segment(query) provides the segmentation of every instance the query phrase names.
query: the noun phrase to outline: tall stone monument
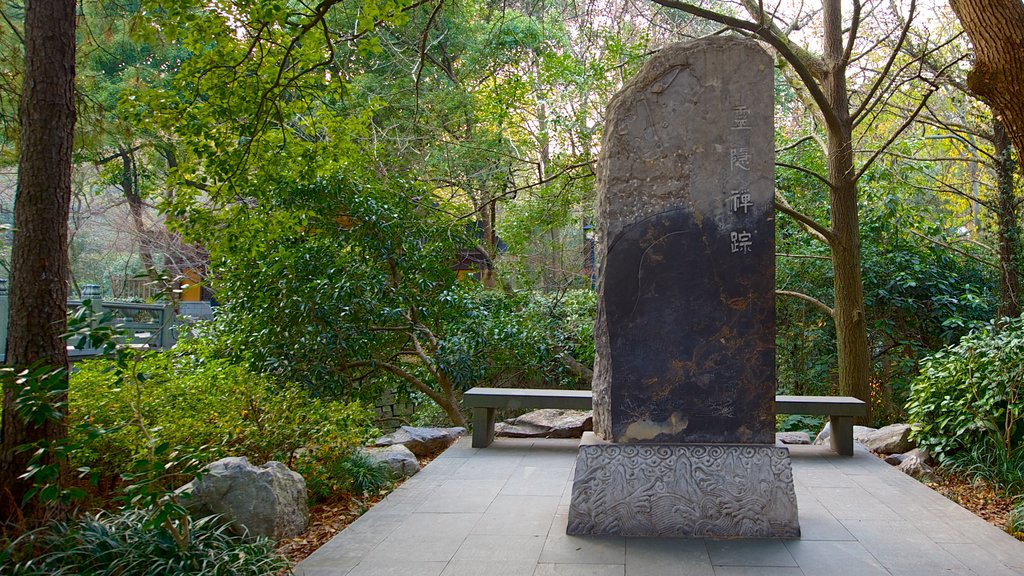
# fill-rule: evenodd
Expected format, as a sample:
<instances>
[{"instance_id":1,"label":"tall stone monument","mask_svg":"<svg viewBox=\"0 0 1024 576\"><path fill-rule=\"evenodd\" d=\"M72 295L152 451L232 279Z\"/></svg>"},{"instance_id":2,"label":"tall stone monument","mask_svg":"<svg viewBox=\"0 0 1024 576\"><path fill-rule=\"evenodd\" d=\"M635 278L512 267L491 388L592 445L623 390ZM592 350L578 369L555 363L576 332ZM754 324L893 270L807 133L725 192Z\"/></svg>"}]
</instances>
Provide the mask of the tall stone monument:
<instances>
[{"instance_id":1,"label":"tall stone monument","mask_svg":"<svg viewBox=\"0 0 1024 576\"><path fill-rule=\"evenodd\" d=\"M788 449L775 445L775 396L773 61L753 40L715 37L663 48L610 102L598 172L599 306L595 328L594 433L585 436L577 460L568 530L570 534L708 537L799 537L799 529Z\"/></svg>"}]
</instances>

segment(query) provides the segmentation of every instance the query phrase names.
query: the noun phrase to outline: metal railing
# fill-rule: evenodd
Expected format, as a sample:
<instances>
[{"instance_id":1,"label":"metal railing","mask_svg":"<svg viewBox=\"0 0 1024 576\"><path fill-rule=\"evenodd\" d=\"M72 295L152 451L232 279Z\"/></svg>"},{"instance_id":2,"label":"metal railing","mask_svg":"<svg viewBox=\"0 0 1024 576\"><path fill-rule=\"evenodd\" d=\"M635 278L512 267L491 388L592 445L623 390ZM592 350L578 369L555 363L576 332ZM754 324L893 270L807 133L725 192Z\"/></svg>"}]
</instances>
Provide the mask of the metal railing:
<instances>
[{"instance_id":1,"label":"metal railing","mask_svg":"<svg viewBox=\"0 0 1024 576\"><path fill-rule=\"evenodd\" d=\"M171 302L148 304L113 301L104 301L101 287L97 285L84 285L82 291L82 300L67 300L68 311L76 310L88 301L96 315L110 313L111 317L106 323L117 327L126 333L125 342L133 347L152 349L170 349L176 341L176 318ZM0 279L0 362L6 361L6 350L9 308L7 279ZM100 350L93 348L75 348L72 341L68 344L68 355L73 360L100 355Z\"/></svg>"}]
</instances>

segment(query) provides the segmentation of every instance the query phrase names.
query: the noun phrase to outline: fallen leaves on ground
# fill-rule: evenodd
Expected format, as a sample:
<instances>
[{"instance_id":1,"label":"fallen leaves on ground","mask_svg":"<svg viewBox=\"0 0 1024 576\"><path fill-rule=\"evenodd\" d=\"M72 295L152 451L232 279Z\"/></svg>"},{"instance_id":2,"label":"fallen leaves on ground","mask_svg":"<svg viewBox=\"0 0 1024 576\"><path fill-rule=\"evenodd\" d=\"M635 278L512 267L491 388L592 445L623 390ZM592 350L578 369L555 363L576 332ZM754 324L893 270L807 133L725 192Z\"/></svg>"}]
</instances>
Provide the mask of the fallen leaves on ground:
<instances>
[{"instance_id":1,"label":"fallen leaves on ground","mask_svg":"<svg viewBox=\"0 0 1024 576\"><path fill-rule=\"evenodd\" d=\"M1006 529L1008 516L1014 506L1014 500L1001 493L990 486L982 483L973 482L962 475L951 473L942 473L936 481L928 484L932 488L949 499L972 512L976 515L1002 530ZM1014 534L1019 539L1024 539L1022 534Z\"/></svg>"}]
</instances>

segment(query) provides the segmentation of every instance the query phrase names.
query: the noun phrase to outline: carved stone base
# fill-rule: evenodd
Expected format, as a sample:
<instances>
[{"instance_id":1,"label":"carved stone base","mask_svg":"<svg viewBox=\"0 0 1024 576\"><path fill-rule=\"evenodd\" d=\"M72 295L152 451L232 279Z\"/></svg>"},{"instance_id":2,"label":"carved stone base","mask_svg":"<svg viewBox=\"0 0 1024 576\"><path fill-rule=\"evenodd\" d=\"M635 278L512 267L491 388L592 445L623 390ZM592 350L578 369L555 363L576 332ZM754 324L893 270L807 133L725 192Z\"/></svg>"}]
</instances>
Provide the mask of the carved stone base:
<instances>
[{"instance_id":1,"label":"carved stone base","mask_svg":"<svg viewBox=\"0 0 1024 576\"><path fill-rule=\"evenodd\" d=\"M681 444L615 444L602 441L592 433L584 433L577 459L567 533L576 535L667 536L703 538L800 538L798 512L788 448L773 445Z\"/></svg>"}]
</instances>

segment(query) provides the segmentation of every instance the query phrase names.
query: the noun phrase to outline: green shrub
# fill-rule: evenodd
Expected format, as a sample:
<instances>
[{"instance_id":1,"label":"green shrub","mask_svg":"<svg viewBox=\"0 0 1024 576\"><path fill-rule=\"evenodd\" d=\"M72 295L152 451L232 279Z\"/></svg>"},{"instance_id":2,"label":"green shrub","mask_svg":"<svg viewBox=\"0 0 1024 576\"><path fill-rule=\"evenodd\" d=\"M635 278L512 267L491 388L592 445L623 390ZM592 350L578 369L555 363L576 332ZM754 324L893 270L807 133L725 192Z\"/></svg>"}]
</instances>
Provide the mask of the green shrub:
<instances>
[{"instance_id":1,"label":"green shrub","mask_svg":"<svg viewBox=\"0 0 1024 576\"><path fill-rule=\"evenodd\" d=\"M1020 397L1024 374L1024 318L1004 319L997 331L995 326L970 333L957 344L923 359L920 374L913 382L907 409L915 440L940 460L947 460L959 451L993 442L1012 460L1024 430L1020 423L1024 410L1024 398Z\"/></svg>"},{"instance_id":2,"label":"green shrub","mask_svg":"<svg viewBox=\"0 0 1024 576\"><path fill-rule=\"evenodd\" d=\"M76 424L85 423L108 430L71 455L73 466L88 466L103 479L101 484L110 489L148 450L152 437L185 453L200 454L206 462L228 455L249 457L255 464L274 459L293 467L297 451L312 445L330 445L335 449L350 452L377 432L371 426L373 414L357 403L342 403L315 398L296 384L282 384L222 359L206 356L201 344L187 342L171 351L145 354L135 367L135 377L118 383L109 360L82 362L71 378L70 421L74 432ZM137 424L139 418L146 425L150 439Z\"/></svg>"},{"instance_id":3,"label":"green shrub","mask_svg":"<svg viewBox=\"0 0 1024 576\"><path fill-rule=\"evenodd\" d=\"M776 418L776 430L782 432L807 432L813 437L824 427L825 417L819 416L797 415L785 415L779 414Z\"/></svg>"},{"instance_id":4,"label":"green shrub","mask_svg":"<svg viewBox=\"0 0 1024 576\"><path fill-rule=\"evenodd\" d=\"M136 510L127 510L114 514L100 512L70 523L52 522L44 528L26 534L0 552L0 573L20 576L49 575L133 575L137 576L178 575L263 575L274 574L288 567L288 561L276 553L273 541L266 538L245 539L234 536L213 516L190 523L187 542L182 546L163 525L153 526L147 513Z\"/></svg>"},{"instance_id":5,"label":"green shrub","mask_svg":"<svg viewBox=\"0 0 1024 576\"><path fill-rule=\"evenodd\" d=\"M1005 494L1024 494L1024 451L1019 447L1009 449L997 440L992 434L984 437L975 444L948 455L944 463L951 470L959 473L973 481L989 485Z\"/></svg>"},{"instance_id":6,"label":"green shrub","mask_svg":"<svg viewBox=\"0 0 1024 576\"><path fill-rule=\"evenodd\" d=\"M1007 518L1006 531L1012 535L1019 539L1024 535L1024 502L1019 502L1011 511Z\"/></svg>"},{"instance_id":7,"label":"green shrub","mask_svg":"<svg viewBox=\"0 0 1024 576\"><path fill-rule=\"evenodd\" d=\"M392 486L396 479L394 473L384 464L372 462L362 453L352 451L349 446L328 443L314 448L300 455L296 462L295 469L305 480L310 499L316 501L325 499L335 493L374 494Z\"/></svg>"}]
</instances>

